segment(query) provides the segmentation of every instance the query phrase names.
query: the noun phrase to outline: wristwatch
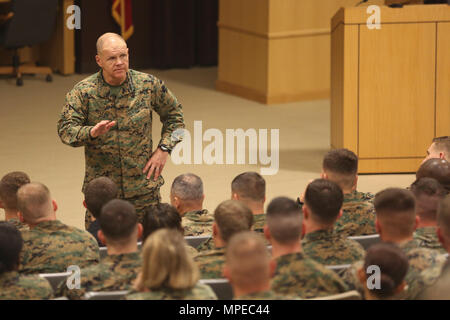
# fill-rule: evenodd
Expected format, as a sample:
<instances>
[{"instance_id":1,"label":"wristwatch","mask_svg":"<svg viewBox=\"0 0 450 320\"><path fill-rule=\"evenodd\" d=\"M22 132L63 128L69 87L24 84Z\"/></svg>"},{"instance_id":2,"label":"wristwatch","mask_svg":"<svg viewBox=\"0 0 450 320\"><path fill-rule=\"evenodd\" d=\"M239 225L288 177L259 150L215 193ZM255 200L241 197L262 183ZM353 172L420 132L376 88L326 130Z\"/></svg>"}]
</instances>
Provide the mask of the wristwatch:
<instances>
[{"instance_id":1,"label":"wristwatch","mask_svg":"<svg viewBox=\"0 0 450 320\"><path fill-rule=\"evenodd\" d=\"M170 154L172 150L171 148L164 144L161 144L158 146L162 151L167 152Z\"/></svg>"}]
</instances>

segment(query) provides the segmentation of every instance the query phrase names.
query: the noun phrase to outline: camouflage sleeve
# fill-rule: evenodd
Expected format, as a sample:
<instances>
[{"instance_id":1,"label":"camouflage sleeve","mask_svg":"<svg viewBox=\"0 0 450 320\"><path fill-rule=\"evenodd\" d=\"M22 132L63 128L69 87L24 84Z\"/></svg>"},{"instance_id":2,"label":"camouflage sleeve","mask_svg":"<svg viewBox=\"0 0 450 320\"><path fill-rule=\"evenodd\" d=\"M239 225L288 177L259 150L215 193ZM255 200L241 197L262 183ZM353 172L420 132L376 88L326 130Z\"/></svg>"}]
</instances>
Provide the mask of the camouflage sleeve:
<instances>
[{"instance_id":1,"label":"camouflage sleeve","mask_svg":"<svg viewBox=\"0 0 450 320\"><path fill-rule=\"evenodd\" d=\"M159 144L164 144L170 147L170 148L174 148L177 143L182 140L172 140L171 136L174 131L178 129L184 129L185 127L182 108L182 105L178 103L177 99L172 93L164 84L162 80L157 80L155 85L156 89L155 100L153 104L153 108L158 114L163 125L161 133L161 139Z\"/></svg>"},{"instance_id":2,"label":"camouflage sleeve","mask_svg":"<svg viewBox=\"0 0 450 320\"><path fill-rule=\"evenodd\" d=\"M80 91L75 88L66 95L65 104L60 115L57 126L58 135L63 143L75 147L83 146L85 145L94 143L96 139L92 138L90 135L90 131L93 126L86 126L87 118L87 107L80 96Z\"/></svg>"}]
</instances>

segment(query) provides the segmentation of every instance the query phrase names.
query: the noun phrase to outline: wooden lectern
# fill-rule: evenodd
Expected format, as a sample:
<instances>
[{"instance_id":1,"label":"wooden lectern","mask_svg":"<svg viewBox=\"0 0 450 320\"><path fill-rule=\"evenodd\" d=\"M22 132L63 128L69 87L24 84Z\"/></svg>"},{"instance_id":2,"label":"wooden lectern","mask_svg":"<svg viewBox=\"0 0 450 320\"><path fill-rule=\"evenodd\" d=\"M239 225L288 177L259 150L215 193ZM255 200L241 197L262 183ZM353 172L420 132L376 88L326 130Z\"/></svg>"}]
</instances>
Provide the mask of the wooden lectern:
<instances>
[{"instance_id":1,"label":"wooden lectern","mask_svg":"<svg viewBox=\"0 0 450 320\"><path fill-rule=\"evenodd\" d=\"M366 12L366 8L349 8L339 10L332 20L331 53L331 148L347 148L355 152L359 157L359 173L391 173L414 172L418 169L433 138L437 136L450 135L450 5L412 5L397 9L384 6L380 8L381 29L369 29L366 23L371 14Z\"/></svg>"}]
</instances>

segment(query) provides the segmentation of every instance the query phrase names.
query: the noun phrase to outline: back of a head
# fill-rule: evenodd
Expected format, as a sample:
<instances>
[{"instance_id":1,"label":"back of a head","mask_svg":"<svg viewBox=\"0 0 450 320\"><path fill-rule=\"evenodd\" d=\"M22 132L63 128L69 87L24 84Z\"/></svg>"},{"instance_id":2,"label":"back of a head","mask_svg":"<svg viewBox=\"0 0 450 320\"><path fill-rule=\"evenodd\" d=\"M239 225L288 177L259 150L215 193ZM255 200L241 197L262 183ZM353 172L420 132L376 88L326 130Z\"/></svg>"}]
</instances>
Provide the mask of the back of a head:
<instances>
[{"instance_id":1,"label":"back of a head","mask_svg":"<svg viewBox=\"0 0 450 320\"><path fill-rule=\"evenodd\" d=\"M178 176L174 179L171 189L171 194L178 197L181 201L199 201L203 199L204 192L203 187L203 183L200 177L194 174L190 173L186 173Z\"/></svg>"},{"instance_id":2,"label":"back of a head","mask_svg":"<svg viewBox=\"0 0 450 320\"><path fill-rule=\"evenodd\" d=\"M431 158L433 159L429 159L422 164L416 174L416 179L420 179L425 177L432 178L436 179L445 189L449 194L450 190L450 164L447 160L443 159L435 158Z\"/></svg>"},{"instance_id":3,"label":"back of a head","mask_svg":"<svg viewBox=\"0 0 450 320\"><path fill-rule=\"evenodd\" d=\"M144 209L143 232L143 243L147 238L147 237L157 230L163 228L173 229L177 230L181 233L183 233L182 221L180 215L174 207L169 204L165 203L158 203L160 204L148 206Z\"/></svg>"},{"instance_id":4,"label":"back of a head","mask_svg":"<svg viewBox=\"0 0 450 320\"><path fill-rule=\"evenodd\" d=\"M393 236L402 237L410 237L414 231L416 218L415 210L416 206L414 196L412 192L408 190L399 188L388 188L378 192L375 196L374 203L377 219L383 230L383 232Z\"/></svg>"},{"instance_id":5,"label":"back of a head","mask_svg":"<svg viewBox=\"0 0 450 320\"><path fill-rule=\"evenodd\" d=\"M222 240L227 243L231 236L239 232L244 231L249 231L253 224L253 214L251 210L242 202L237 200L227 200L219 204L214 213L214 219L219 229Z\"/></svg>"},{"instance_id":6,"label":"back of a head","mask_svg":"<svg viewBox=\"0 0 450 320\"><path fill-rule=\"evenodd\" d=\"M188 253L186 248L186 244L181 233L175 230L169 229L160 229L151 234L146 240L143 247L142 252L143 261L142 272L140 279L136 285L138 290L142 291L146 289L156 290L161 288L180 289L186 289L191 288L195 285L199 278L199 272L192 258Z\"/></svg>"},{"instance_id":7,"label":"back of a head","mask_svg":"<svg viewBox=\"0 0 450 320\"><path fill-rule=\"evenodd\" d=\"M231 184L232 193L237 193L241 199L245 200L249 200L259 202L264 202L265 198L266 188L266 184L264 178L259 174L255 172L245 172L240 174L234 178Z\"/></svg>"},{"instance_id":8,"label":"back of a head","mask_svg":"<svg viewBox=\"0 0 450 320\"><path fill-rule=\"evenodd\" d=\"M305 204L309 209L313 220L317 223L326 226L334 224L338 217L343 203L343 193L340 187L332 181L321 179L316 179L307 186L304 197Z\"/></svg>"},{"instance_id":9,"label":"back of a head","mask_svg":"<svg viewBox=\"0 0 450 320\"><path fill-rule=\"evenodd\" d=\"M375 244L368 249L366 255L364 262L364 272L374 272L367 268L371 266L379 267L380 273L380 286L372 289L369 286L368 288L373 295L380 299L387 299L393 296L396 290L403 282L409 267L408 259L401 249L394 244L384 242L386 243L381 243Z\"/></svg>"},{"instance_id":10,"label":"back of a head","mask_svg":"<svg viewBox=\"0 0 450 320\"><path fill-rule=\"evenodd\" d=\"M3 204L4 208L8 210L18 210L17 201L17 192L20 187L26 184L30 183L30 178L25 172L11 172L2 177L0 181L0 199Z\"/></svg>"},{"instance_id":11,"label":"back of a head","mask_svg":"<svg viewBox=\"0 0 450 320\"><path fill-rule=\"evenodd\" d=\"M103 206L99 219L100 228L109 243L121 245L124 245L131 241L137 242L137 231L136 234L138 219L134 206L127 201L118 199L113 199ZM135 233L135 237L131 236Z\"/></svg>"},{"instance_id":12,"label":"back of a head","mask_svg":"<svg viewBox=\"0 0 450 320\"><path fill-rule=\"evenodd\" d=\"M100 215L102 207L108 202L113 199L117 198L118 192L118 187L110 178L106 177L99 177L90 181L87 185L84 193L86 205L87 208L97 220Z\"/></svg>"},{"instance_id":13,"label":"back of a head","mask_svg":"<svg viewBox=\"0 0 450 320\"><path fill-rule=\"evenodd\" d=\"M226 264L229 269L233 284L239 287L247 288L254 286L263 285L270 281L270 257L267 251L267 248L261 236L253 232L248 231L238 233L232 236L226 250Z\"/></svg>"},{"instance_id":14,"label":"back of a head","mask_svg":"<svg viewBox=\"0 0 450 320\"><path fill-rule=\"evenodd\" d=\"M422 178L417 180L412 184L410 188L414 195L416 200L416 214L424 221L436 221L437 209L440 201L444 198L446 193L444 189L438 181L432 178Z\"/></svg>"},{"instance_id":15,"label":"back of a head","mask_svg":"<svg viewBox=\"0 0 450 320\"><path fill-rule=\"evenodd\" d=\"M267 216L266 221L272 238L277 242L281 244L289 244L300 241L302 229L302 216L301 211L295 201L286 197L277 197L270 202L267 208Z\"/></svg>"},{"instance_id":16,"label":"back of a head","mask_svg":"<svg viewBox=\"0 0 450 320\"><path fill-rule=\"evenodd\" d=\"M446 198L441 201L438 207L437 220L437 224L441 230L441 233L447 240L450 244L450 196L449 194Z\"/></svg>"},{"instance_id":17,"label":"back of a head","mask_svg":"<svg viewBox=\"0 0 450 320\"><path fill-rule=\"evenodd\" d=\"M437 137L433 139L434 148L436 151L437 152L441 152L445 154L446 158L446 159L450 159L450 136L440 136L442 137Z\"/></svg>"},{"instance_id":18,"label":"back of a head","mask_svg":"<svg viewBox=\"0 0 450 320\"><path fill-rule=\"evenodd\" d=\"M18 206L18 210L21 212L26 223L36 223L49 217L53 212L52 202L51 195L49 190L46 186L41 183L37 182L31 182L20 187L17 193Z\"/></svg>"},{"instance_id":19,"label":"back of a head","mask_svg":"<svg viewBox=\"0 0 450 320\"><path fill-rule=\"evenodd\" d=\"M5 221L1 221L0 224L0 275L4 273L16 270L18 266L20 254L23 246L23 242L21 234L15 227L15 226Z\"/></svg>"},{"instance_id":20,"label":"back of a head","mask_svg":"<svg viewBox=\"0 0 450 320\"><path fill-rule=\"evenodd\" d=\"M324 157L322 166L324 171L328 174L330 180L334 181L342 188L349 189L353 186L356 181L356 177L358 170L358 158L355 153L347 149L335 149L328 152Z\"/></svg>"}]
</instances>

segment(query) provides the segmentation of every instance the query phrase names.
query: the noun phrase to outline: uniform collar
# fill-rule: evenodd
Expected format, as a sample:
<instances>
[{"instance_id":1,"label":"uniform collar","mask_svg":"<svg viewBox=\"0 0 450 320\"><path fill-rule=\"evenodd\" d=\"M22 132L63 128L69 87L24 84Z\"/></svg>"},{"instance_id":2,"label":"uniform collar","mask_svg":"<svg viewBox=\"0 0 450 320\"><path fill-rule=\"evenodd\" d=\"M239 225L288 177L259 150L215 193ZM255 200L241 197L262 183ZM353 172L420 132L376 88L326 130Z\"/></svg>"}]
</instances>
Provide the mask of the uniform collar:
<instances>
[{"instance_id":1,"label":"uniform collar","mask_svg":"<svg viewBox=\"0 0 450 320\"><path fill-rule=\"evenodd\" d=\"M319 230L309 233L308 233L305 235L303 240L306 241L328 240L331 238L336 236L337 235L334 231L333 229L329 230Z\"/></svg>"},{"instance_id":2,"label":"uniform collar","mask_svg":"<svg viewBox=\"0 0 450 320\"><path fill-rule=\"evenodd\" d=\"M108 84L104 79L102 74L102 70L101 68L97 74L97 87L98 95L103 98L108 98L110 95L111 85ZM126 80L120 85L121 89L117 96L120 96L127 95L133 92L134 92L135 88L131 70L128 70Z\"/></svg>"}]
</instances>

